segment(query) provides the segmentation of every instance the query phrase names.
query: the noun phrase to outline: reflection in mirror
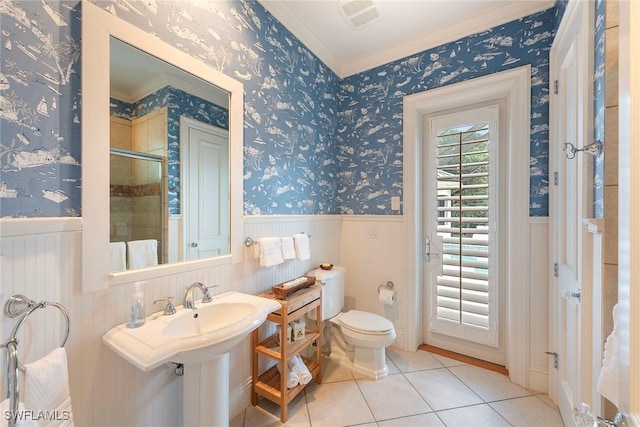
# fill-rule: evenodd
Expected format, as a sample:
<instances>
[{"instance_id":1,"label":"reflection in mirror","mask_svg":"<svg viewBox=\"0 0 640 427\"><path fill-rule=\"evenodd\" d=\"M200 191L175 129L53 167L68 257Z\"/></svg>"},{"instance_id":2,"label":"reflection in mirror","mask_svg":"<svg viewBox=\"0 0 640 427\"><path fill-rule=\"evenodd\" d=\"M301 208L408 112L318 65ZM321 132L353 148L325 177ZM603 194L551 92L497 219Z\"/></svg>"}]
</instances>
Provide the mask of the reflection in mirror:
<instances>
[{"instance_id":1,"label":"reflection in mirror","mask_svg":"<svg viewBox=\"0 0 640 427\"><path fill-rule=\"evenodd\" d=\"M82 292L102 290L110 286L181 274L201 269L241 262L243 255L242 176L243 116L243 84L204 62L115 16L90 2L83 2L82 13L82 172ZM135 234L130 229L134 224L133 220L111 220L110 209L110 169L110 133L111 113L122 106L119 101L129 105L123 118L133 129L135 120L147 123L131 131L131 145L118 150L146 158L141 164L150 165L160 163L149 160L155 155L164 161L162 179L158 185L162 207L160 214L154 213L163 226L158 238ZM216 197L227 202L197 207L203 212L201 225L207 233L218 233L228 246L211 250L195 238L186 235L186 226L194 221L186 219L195 208L187 208L183 201L196 198L185 193L191 188L189 175L203 176L200 171L184 170L184 144L180 143L180 135L188 130L179 123L187 118L206 123L216 130L215 138L223 143L205 146L212 151L204 155L196 150L196 155L207 160L205 193L215 184L219 190ZM110 89L111 59L121 59L127 56L111 51L114 38L138 52L134 57L124 60L130 64L139 63L141 56L152 56L155 62L141 66L143 70L166 70L141 78L146 83L166 79L176 70L181 70L176 83L168 81L154 89L136 84L137 92ZM114 272L110 265L110 236L124 234L116 246L128 245L124 242L156 240L158 246L156 250L157 266ZM130 188L122 189L121 194L151 193L154 186L146 181L131 181ZM148 107L155 103L166 109L166 125L148 121L164 114L161 109L136 107L138 101ZM134 147L133 140L138 137L146 143L146 148ZM185 105L199 113L193 117L180 108ZM207 103L216 105L216 112L223 111L227 114L213 114ZM156 144L155 137L165 132L167 138ZM133 76L141 69L123 72ZM152 102L148 97L155 93L157 102ZM113 75L122 69L113 65ZM165 69L163 62L172 66Z\"/></svg>"},{"instance_id":2,"label":"reflection in mirror","mask_svg":"<svg viewBox=\"0 0 640 427\"><path fill-rule=\"evenodd\" d=\"M230 254L229 181L228 93L180 69L111 36L110 41L110 212L111 272L140 268L186 260Z\"/></svg>"}]
</instances>

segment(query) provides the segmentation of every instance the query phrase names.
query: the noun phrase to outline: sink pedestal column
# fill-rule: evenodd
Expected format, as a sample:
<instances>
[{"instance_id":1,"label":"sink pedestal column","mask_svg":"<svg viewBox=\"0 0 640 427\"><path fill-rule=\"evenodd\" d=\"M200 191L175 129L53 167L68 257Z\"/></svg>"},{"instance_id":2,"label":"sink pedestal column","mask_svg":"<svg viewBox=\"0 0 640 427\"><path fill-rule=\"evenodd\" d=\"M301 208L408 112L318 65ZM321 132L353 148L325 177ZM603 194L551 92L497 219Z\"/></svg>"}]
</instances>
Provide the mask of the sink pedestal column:
<instances>
[{"instance_id":1,"label":"sink pedestal column","mask_svg":"<svg viewBox=\"0 0 640 427\"><path fill-rule=\"evenodd\" d=\"M229 352L211 361L203 363L192 363L184 364L183 399L183 419L184 427L210 427L227 426L229 422Z\"/></svg>"}]
</instances>

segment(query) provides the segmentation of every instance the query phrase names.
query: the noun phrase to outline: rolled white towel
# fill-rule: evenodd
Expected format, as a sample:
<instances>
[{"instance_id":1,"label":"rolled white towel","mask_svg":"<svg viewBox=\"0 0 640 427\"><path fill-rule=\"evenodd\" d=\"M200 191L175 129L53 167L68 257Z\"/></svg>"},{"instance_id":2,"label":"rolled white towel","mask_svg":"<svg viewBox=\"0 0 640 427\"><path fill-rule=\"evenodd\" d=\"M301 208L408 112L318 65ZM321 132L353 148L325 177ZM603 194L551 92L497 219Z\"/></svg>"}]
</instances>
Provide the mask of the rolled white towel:
<instances>
[{"instance_id":1,"label":"rolled white towel","mask_svg":"<svg viewBox=\"0 0 640 427\"><path fill-rule=\"evenodd\" d=\"M299 378L297 374L291 370L289 370L287 374L287 386L288 388L292 388L296 387L299 383ZM279 373L282 375L282 372L280 363L277 363L277 368Z\"/></svg>"},{"instance_id":2,"label":"rolled white towel","mask_svg":"<svg viewBox=\"0 0 640 427\"><path fill-rule=\"evenodd\" d=\"M310 372L300 356L300 355L296 354L295 356L291 357L289 361L289 365L290 369L298 375L301 384L305 385L311 381L312 377Z\"/></svg>"},{"instance_id":3,"label":"rolled white towel","mask_svg":"<svg viewBox=\"0 0 640 427\"><path fill-rule=\"evenodd\" d=\"M35 420L27 418L31 414L38 415L32 411L27 411L24 406L23 402L19 402L17 418L16 427L38 427L39 425ZM4 401L0 402L0 411L1 417L0 426L3 427L8 426L8 418L11 414L12 409L10 407L10 403L9 399L5 399Z\"/></svg>"}]
</instances>

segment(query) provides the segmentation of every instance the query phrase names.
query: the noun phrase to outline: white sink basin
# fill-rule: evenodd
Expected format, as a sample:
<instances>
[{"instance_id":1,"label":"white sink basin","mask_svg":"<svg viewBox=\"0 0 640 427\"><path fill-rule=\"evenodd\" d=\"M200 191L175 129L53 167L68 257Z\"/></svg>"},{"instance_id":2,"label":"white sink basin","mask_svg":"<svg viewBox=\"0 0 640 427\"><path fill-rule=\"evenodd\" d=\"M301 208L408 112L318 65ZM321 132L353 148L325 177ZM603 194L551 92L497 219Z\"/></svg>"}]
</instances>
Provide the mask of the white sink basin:
<instances>
[{"instance_id":1,"label":"white sink basin","mask_svg":"<svg viewBox=\"0 0 640 427\"><path fill-rule=\"evenodd\" d=\"M158 313L149 316L143 326L133 329L129 328L127 324L118 325L107 332L103 337L103 342L121 356L143 371L148 371L167 362L186 363L202 363L211 361L227 353L250 333L264 322L268 314L281 306L277 301L251 295L231 291L213 297L213 301L209 303L196 302L196 309L186 309L179 305L175 314L168 316Z\"/></svg>"}]
</instances>

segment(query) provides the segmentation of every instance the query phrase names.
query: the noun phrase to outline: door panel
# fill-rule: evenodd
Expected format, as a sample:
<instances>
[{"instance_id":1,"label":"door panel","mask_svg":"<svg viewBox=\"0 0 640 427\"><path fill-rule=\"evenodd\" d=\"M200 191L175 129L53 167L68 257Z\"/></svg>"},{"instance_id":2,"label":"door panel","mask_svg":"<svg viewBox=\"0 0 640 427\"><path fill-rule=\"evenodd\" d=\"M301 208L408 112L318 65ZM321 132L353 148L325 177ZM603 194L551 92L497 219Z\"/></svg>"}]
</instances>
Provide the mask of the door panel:
<instances>
[{"instance_id":1,"label":"door panel","mask_svg":"<svg viewBox=\"0 0 640 427\"><path fill-rule=\"evenodd\" d=\"M202 123L189 120L184 122L188 128L186 134L189 138L186 142L188 146L188 188L185 192L185 215L189 215L185 229L185 260L207 258L229 253L229 183L228 179L229 159L228 136L224 135L224 131Z\"/></svg>"},{"instance_id":2,"label":"door panel","mask_svg":"<svg viewBox=\"0 0 640 427\"><path fill-rule=\"evenodd\" d=\"M552 49L551 70L557 92L552 98L550 119L551 129L551 160L553 185L550 189L551 251L554 267L553 286L550 293L553 310L551 326L551 335L554 357L558 363L555 369L551 358L550 371L550 393L559 406L565 425L575 425L572 414L574 407L581 402L590 400L591 381L589 373L591 325L590 316L585 316L581 302L582 291L590 295L589 263L585 262L592 255L584 248L588 243L583 220L592 216L593 206L591 194L593 186L591 163L593 158L582 152L572 159L566 157L563 144L569 142L578 147L589 144L592 138L591 113L592 94L589 59L591 53L589 40L590 16L589 10L591 2L576 2L568 12Z\"/></svg>"}]
</instances>

